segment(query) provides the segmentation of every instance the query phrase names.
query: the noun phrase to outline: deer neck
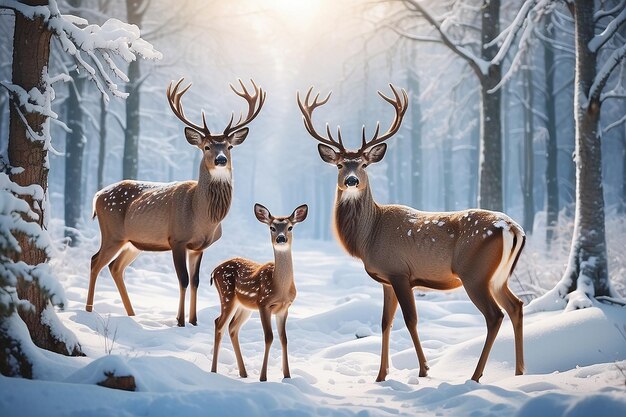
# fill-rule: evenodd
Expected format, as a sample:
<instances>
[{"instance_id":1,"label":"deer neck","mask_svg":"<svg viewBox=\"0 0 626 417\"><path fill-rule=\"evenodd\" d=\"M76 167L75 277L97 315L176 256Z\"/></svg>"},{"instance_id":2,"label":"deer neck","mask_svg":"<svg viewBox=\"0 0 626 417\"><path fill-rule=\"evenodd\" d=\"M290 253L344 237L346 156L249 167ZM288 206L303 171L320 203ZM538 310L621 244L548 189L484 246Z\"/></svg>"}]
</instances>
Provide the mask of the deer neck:
<instances>
[{"instance_id":1,"label":"deer neck","mask_svg":"<svg viewBox=\"0 0 626 417\"><path fill-rule=\"evenodd\" d=\"M372 239L380 208L374 200L369 186L363 190L354 195L350 195L351 191L343 191L338 187L337 189L334 214L334 223L336 235L349 254L358 258L362 258L368 247Z\"/></svg>"},{"instance_id":2,"label":"deer neck","mask_svg":"<svg viewBox=\"0 0 626 417\"><path fill-rule=\"evenodd\" d=\"M278 249L274 246L274 260L275 258L274 266L273 281L282 289L288 290L293 282L293 269L292 254L290 246L284 249Z\"/></svg>"},{"instance_id":3,"label":"deer neck","mask_svg":"<svg viewBox=\"0 0 626 417\"><path fill-rule=\"evenodd\" d=\"M200 172L195 195L194 196L194 207L197 212L203 212L207 213L208 220L212 223L220 223L227 214L231 205L232 197L232 171L230 170L224 175L214 176L201 162Z\"/></svg>"}]
</instances>

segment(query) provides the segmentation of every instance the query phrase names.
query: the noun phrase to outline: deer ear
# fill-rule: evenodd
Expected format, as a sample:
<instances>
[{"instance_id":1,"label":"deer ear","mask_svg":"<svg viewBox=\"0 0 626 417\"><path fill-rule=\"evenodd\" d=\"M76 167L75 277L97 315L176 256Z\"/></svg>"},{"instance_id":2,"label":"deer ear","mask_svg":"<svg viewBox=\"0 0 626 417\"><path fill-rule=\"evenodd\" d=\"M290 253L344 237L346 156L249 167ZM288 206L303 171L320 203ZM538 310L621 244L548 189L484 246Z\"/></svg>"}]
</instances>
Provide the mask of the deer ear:
<instances>
[{"instance_id":1,"label":"deer ear","mask_svg":"<svg viewBox=\"0 0 626 417\"><path fill-rule=\"evenodd\" d=\"M204 136L199 132L194 129L187 127L186 127L184 131L185 136L188 142L192 145L200 147L201 146L204 139Z\"/></svg>"},{"instance_id":2,"label":"deer ear","mask_svg":"<svg viewBox=\"0 0 626 417\"><path fill-rule=\"evenodd\" d=\"M364 158L370 163L374 163L378 162L382 160L386 152L387 146L384 142L381 144L377 145L367 151L363 154Z\"/></svg>"},{"instance_id":3,"label":"deer ear","mask_svg":"<svg viewBox=\"0 0 626 417\"><path fill-rule=\"evenodd\" d=\"M249 132L249 130L246 126L246 128L241 129L233 133L231 137L228 138L229 142L232 146L236 146L242 144L246 138Z\"/></svg>"},{"instance_id":4,"label":"deer ear","mask_svg":"<svg viewBox=\"0 0 626 417\"><path fill-rule=\"evenodd\" d=\"M318 151L321 158L324 162L334 165L338 159L338 155L336 151L330 147L326 145L322 144L318 144Z\"/></svg>"},{"instance_id":5,"label":"deer ear","mask_svg":"<svg viewBox=\"0 0 626 417\"><path fill-rule=\"evenodd\" d=\"M256 203L254 207L254 212L256 217L259 221L263 223L268 224L271 222L271 214L267 208L262 205L258 203Z\"/></svg>"},{"instance_id":6,"label":"deer ear","mask_svg":"<svg viewBox=\"0 0 626 417\"><path fill-rule=\"evenodd\" d=\"M308 206L305 204L296 208L291 215L289 219L291 223L298 223L303 221L306 219L308 212Z\"/></svg>"}]
</instances>

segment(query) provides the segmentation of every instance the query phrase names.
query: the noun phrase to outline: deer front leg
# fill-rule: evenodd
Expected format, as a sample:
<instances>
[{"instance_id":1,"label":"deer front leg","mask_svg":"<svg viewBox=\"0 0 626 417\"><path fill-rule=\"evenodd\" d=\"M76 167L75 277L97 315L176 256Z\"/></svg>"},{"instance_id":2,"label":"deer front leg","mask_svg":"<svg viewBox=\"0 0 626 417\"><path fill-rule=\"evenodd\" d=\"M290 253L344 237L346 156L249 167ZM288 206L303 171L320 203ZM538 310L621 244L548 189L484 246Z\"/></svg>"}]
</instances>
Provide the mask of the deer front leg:
<instances>
[{"instance_id":1,"label":"deer front leg","mask_svg":"<svg viewBox=\"0 0 626 417\"><path fill-rule=\"evenodd\" d=\"M191 274L191 291L190 304L189 323L195 326L197 325L197 292L199 285L199 273L202 256L204 252L189 251L189 267Z\"/></svg>"},{"instance_id":2,"label":"deer front leg","mask_svg":"<svg viewBox=\"0 0 626 417\"><path fill-rule=\"evenodd\" d=\"M408 278L402 277L395 277L390 280L394 291L401 308L406 326L410 333L417 355L420 367L419 377L423 377L427 376L429 367L427 365L425 356L420 343L417 331L417 315L415 302L413 292Z\"/></svg>"},{"instance_id":3,"label":"deer front leg","mask_svg":"<svg viewBox=\"0 0 626 417\"><path fill-rule=\"evenodd\" d=\"M265 338L265 349L263 363L260 376L260 381L267 381L267 369L269 353L270 348L273 341L273 333L271 323L271 310L266 307L261 307L259 311Z\"/></svg>"},{"instance_id":4,"label":"deer front leg","mask_svg":"<svg viewBox=\"0 0 626 417\"><path fill-rule=\"evenodd\" d=\"M179 296L179 303L177 317L177 324L180 328L185 326L184 314L185 312L185 298L186 292L189 282L189 277L187 267L187 252L184 246L173 246L172 249L173 259L175 268L179 282L180 295Z\"/></svg>"},{"instance_id":5,"label":"deer front leg","mask_svg":"<svg viewBox=\"0 0 626 417\"><path fill-rule=\"evenodd\" d=\"M382 344L380 370L376 379L376 382L384 381L389 371L389 340L395 314L398 304L398 300L392 287L388 285L383 285L384 299L382 318L381 322L382 334Z\"/></svg>"},{"instance_id":6,"label":"deer front leg","mask_svg":"<svg viewBox=\"0 0 626 417\"><path fill-rule=\"evenodd\" d=\"M290 372L289 368L288 357L287 344L288 344L286 332L286 322L288 314L288 310L285 310L284 313L276 314L277 327L281 343L282 351L282 362L283 374L285 378L290 378Z\"/></svg>"}]
</instances>

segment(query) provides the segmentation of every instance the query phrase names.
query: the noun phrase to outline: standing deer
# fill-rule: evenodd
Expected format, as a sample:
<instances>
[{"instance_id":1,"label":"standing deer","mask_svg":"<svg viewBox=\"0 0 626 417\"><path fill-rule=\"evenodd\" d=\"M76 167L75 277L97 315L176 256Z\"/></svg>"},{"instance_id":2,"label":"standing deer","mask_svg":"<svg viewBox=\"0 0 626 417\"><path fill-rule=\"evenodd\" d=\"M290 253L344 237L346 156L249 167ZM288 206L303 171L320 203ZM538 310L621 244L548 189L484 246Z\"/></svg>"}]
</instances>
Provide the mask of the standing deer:
<instances>
[{"instance_id":1,"label":"standing deer","mask_svg":"<svg viewBox=\"0 0 626 417\"><path fill-rule=\"evenodd\" d=\"M92 312L95 286L99 272L107 263L128 315L133 316L134 312L124 284L124 269L143 251L172 251L174 264L179 282L180 294L177 317L178 326L185 326L185 296L191 272L191 293L189 323L197 325L196 306L200 264L204 250L221 237L221 222L228 213L232 197L232 169L230 154L233 147L244 142L249 130L246 126L257 116L265 101L265 92L252 81L254 92L250 94L240 79L241 92L230 86L237 95L245 99L248 105L248 114L244 117L242 113L237 123L233 124L234 112L227 126L222 133L212 134L207 127L204 111L202 114L202 126L189 122L184 113L181 98L191 84L179 91L183 78L175 84L170 83L166 94L173 113L187 126L184 131L187 141L201 150L203 156L200 165L198 181L190 181L167 183L154 183L125 180L111 185L96 193L94 200L94 217L97 216L101 232L101 248L91 259L91 271L86 310Z\"/></svg>"},{"instance_id":2,"label":"standing deer","mask_svg":"<svg viewBox=\"0 0 626 417\"><path fill-rule=\"evenodd\" d=\"M380 124L377 124L373 137L367 141L363 126L361 147L355 151L344 148L339 127L337 133L338 141L334 139L327 124L325 136L315 130L312 120L312 110L328 102L330 95L318 102L319 94L310 102L311 86L303 103L298 92L297 97L306 130L318 142L318 151L322 160L338 167L338 179L334 209L334 227L337 238L349 254L362 260L366 271L372 278L383 285L384 301L382 319L382 345L380 369L376 381L384 381L388 373L389 337L398 302L411 336L420 365L419 376L427 376L428 365L417 334L417 314L412 288L419 287L438 290L450 290L463 285L472 301L485 317L487 328L487 337L472 379L478 381L482 375L487 359L503 318L501 307L505 309L513 324L516 360L516 376L523 373L522 303L510 290L507 283L525 243L525 235L521 227L503 213L475 209L453 212L425 212L401 205L379 205L374 201L369 184L366 167L383 159L387 146L384 142L398 132L408 105L408 97L403 89L400 94L390 83L394 98L390 98L379 92L380 96L394 107L395 117L388 131L379 136Z\"/></svg>"},{"instance_id":3,"label":"standing deer","mask_svg":"<svg viewBox=\"0 0 626 417\"><path fill-rule=\"evenodd\" d=\"M254 310L259 311L261 321L265 337L265 350L262 368L259 381L266 381L269 350L273 340L271 314L276 315L277 327L282 347L282 369L285 378L290 378L287 349L286 322L289 308L296 296L291 253L292 231L294 225L305 220L308 212L308 205L298 206L289 217L274 217L262 204L255 204L254 211L258 221L269 225L275 261L261 264L242 258L233 258L217 266L212 273L211 282L215 282L221 303L221 314L215 321L215 335L212 368L212 372L217 372L218 354L223 333L227 323L232 344L236 355L240 377L245 378L247 374L239 346L238 335L240 328L248 319Z\"/></svg>"}]
</instances>

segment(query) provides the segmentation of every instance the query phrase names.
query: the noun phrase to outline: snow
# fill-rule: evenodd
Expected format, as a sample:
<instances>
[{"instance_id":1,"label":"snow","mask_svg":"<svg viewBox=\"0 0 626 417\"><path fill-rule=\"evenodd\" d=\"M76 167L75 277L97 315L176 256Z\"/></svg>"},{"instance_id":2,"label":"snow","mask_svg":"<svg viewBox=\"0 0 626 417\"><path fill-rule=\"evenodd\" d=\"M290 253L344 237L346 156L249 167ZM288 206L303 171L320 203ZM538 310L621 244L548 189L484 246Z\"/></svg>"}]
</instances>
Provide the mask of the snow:
<instances>
[{"instance_id":1,"label":"snow","mask_svg":"<svg viewBox=\"0 0 626 417\"><path fill-rule=\"evenodd\" d=\"M419 378L416 354L399 310L390 338L390 373L386 382L374 383L380 359L382 288L365 273L361 263L345 255L336 243L295 239L293 245L294 275L298 294L290 309L287 330L292 379L282 379L280 344L275 336L268 367L268 383L258 383L264 348L263 330L257 312L240 331L240 342L249 377L239 378L234 352L227 336L222 342L218 375L210 373L215 319L219 313L219 300L214 287L208 285L210 271L218 263L233 256L244 256L259 262L271 260L271 245L264 239L243 242L230 232L205 252L198 298L198 326L176 327L178 288L170 253L145 253L127 270L126 283L137 316L127 317L111 276L103 270L97 284L93 314L84 311L88 282L89 260L99 243L96 229L88 229L82 239L83 246L55 252L52 268L64 285L67 301L65 310L58 313L62 323L73 331L88 357L69 358L38 350L34 372L38 380L0 378L0 414L10 416L119 415L252 416L274 415L293 416L368 416L411 415L534 416L585 415L622 416L626 414L624 387L626 363L626 309L597 303L590 308L568 311L525 312L525 339L526 375L514 376L515 365L512 327L507 317L503 322L480 384L469 380L485 340L484 319L462 289L449 292L416 293L420 336L430 367L429 377ZM138 392L126 392L96 386L106 372L135 376Z\"/></svg>"}]
</instances>

